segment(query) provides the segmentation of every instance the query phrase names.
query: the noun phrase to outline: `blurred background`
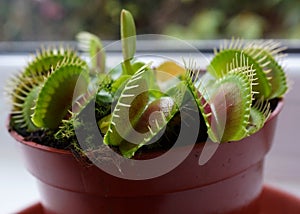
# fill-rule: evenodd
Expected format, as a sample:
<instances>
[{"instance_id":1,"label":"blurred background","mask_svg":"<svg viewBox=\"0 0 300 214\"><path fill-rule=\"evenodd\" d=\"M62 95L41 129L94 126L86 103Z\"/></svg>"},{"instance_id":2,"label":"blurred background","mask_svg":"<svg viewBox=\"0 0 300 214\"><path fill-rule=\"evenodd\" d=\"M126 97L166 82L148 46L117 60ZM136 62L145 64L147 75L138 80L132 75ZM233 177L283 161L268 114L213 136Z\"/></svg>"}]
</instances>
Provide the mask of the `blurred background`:
<instances>
[{"instance_id":1,"label":"blurred background","mask_svg":"<svg viewBox=\"0 0 300 214\"><path fill-rule=\"evenodd\" d=\"M166 34L180 38L187 39L213 39L239 37L246 39L269 38L291 39L300 38L300 0L262 0L258 1L248 0L227 0L227 1L215 0L105 0L0 0L0 41L34 41L73 40L76 34L80 31L85 30L93 33L106 40L119 39L119 13L122 8L130 10L135 18L139 35L148 33L157 34Z\"/></svg>"}]
</instances>

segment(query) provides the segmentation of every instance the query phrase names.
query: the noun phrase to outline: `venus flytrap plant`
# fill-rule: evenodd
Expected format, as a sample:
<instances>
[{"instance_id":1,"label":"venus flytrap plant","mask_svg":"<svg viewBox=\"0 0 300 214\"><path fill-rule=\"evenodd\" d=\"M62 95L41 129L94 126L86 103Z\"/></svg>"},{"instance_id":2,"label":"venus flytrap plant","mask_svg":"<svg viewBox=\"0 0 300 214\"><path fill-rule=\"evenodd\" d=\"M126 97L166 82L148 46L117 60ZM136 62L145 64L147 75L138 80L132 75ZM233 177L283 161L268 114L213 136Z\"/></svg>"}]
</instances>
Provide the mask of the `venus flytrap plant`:
<instances>
[{"instance_id":1,"label":"venus flytrap plant","mask_svg":"<svg viewBox=\"0 0 300 214\"><path fill-rule=\"evenodd\" d=\"M207 68L207 72L203 75L199 72L197 67L189 66L184 68L173 62L165 62L154 69L151 64L133 60L136 50L136 33L134 21L129 11L121 10L121 33L123 60L118 66L112 69L106 68L106 56L100 39L94 35L86 32L79 33L77 37L81 50L87 52L89 64L70 49L58 48L43 50L28 64L22 73L15 77L10 94L13 101L10 127L28 137L39 134L46 136L44 144L71 149L77 157L84 157L86 152L90 153L97 153L105 159L108 156L102 153L110 148L127 158L133 158L139 150L151 148L166 148L173 144L175 131L182 121L188 126L193 119L189 114L189 102L195 102L198 114L200 111L200 123L206 125L200 127L199 133L208 136L214 143L223 143L240 140L258 131L263 127L271 112L270 101L282 97L287 89L286 78L283 69L278 62L282 48L275 42L244 42L240 40L234 41L224 45L217 51ZM87 114L94 114L98 126L93 130L91 122L82 120ZM76 134L75 129L85 136L84 145L79 144ZM95 129L101 133L103 139L97 139L93 133ZM164 72L165 76L158 75L159 71ZM55 141L54 145L46 140Z\"/></svg>"}]
</instances>

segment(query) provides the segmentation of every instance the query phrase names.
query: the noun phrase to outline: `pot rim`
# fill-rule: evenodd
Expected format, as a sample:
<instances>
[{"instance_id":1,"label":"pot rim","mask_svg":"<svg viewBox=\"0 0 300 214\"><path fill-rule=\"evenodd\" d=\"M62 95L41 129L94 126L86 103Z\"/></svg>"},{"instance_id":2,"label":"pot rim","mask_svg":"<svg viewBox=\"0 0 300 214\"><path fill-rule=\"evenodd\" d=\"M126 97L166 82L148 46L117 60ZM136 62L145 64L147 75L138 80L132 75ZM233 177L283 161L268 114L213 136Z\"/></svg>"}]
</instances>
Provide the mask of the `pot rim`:
<instances>
[{"instance_id":1,"label":"pot rim","mask_svg":"<svg viewBox=\"0 0 300 214\"><path fill-rule=\"evenodd\" d=\"M46 151L52 153L56 153L64 155L72 155L73 157L73 153L70 150L60 149L55 148L44 145L31 141L26 141L23 136L18 133L14 130L9 128L9 124L10 116L9 116L7 125L9 132L13 138L17 140L17 141L30 147L33 147L37 149ZM280 99L279 99L275 109L274 110L269 117L264 126L272 120L275 116L279 114L283 108L284 104L284 99L282 98ZM201 145L201 143L197 143L194 145ZM156 152L158 151L153 151Z\"/></svg>"}]
</instances>

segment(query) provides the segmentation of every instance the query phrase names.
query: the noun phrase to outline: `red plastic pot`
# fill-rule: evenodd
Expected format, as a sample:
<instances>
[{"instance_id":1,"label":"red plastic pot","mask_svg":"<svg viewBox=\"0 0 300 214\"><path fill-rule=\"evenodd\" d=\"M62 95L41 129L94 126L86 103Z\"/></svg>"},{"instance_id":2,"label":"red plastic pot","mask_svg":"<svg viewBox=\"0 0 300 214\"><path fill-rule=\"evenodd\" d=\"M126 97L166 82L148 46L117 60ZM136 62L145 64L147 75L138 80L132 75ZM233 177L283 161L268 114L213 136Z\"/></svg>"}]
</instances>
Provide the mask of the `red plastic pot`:
<instances>
[{"instance_id":1,"label":"red plastic pot","mask_svg":"<svg viewBox=\"0 0 300 214\"><path fill-rule=\"evenodd\" d=\"M190 213L258 213L260 208L259 197L262 189L264 157L271 147L276 125L277 117L283 106L283 101L280 101L264 127L257 133L238 142L225 143L220 145L216 152L206 164L201 166L198 164L199 156L205 144L197 143L186 159L178 166L168 173L155 178L144 180L131 180L119 178L108 174L95 166L87 167L74 158L70 152L51 148L34 143L24 141L22 137L11 130L11 135L19 142L27 168L37 179L41 197L41 203L44 209L44 213L131 213L164 213ZM180 152L182 148L178 148L176 152Z\"/></svg>"}]
</instances>

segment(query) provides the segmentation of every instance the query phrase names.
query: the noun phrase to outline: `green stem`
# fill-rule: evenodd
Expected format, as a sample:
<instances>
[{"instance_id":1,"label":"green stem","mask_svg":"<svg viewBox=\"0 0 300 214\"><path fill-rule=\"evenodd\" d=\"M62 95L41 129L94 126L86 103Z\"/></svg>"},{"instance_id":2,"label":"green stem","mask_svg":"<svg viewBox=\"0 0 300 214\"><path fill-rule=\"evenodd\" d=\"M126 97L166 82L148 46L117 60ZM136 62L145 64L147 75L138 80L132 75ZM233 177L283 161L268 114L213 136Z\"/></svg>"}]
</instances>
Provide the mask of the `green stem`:
<instances>
[{"instance_id":1,"label":"green stem","mask_svg":"<svg viewBox=\"0 0 300 214\"><path fill-rule=\"evenodd\" d=\"M133 75L134 73L134 71L131 64L130 60L125 60L123 63L125 70L125 72L124 73L128 75Z\"/></svg>"}]
</instances>

